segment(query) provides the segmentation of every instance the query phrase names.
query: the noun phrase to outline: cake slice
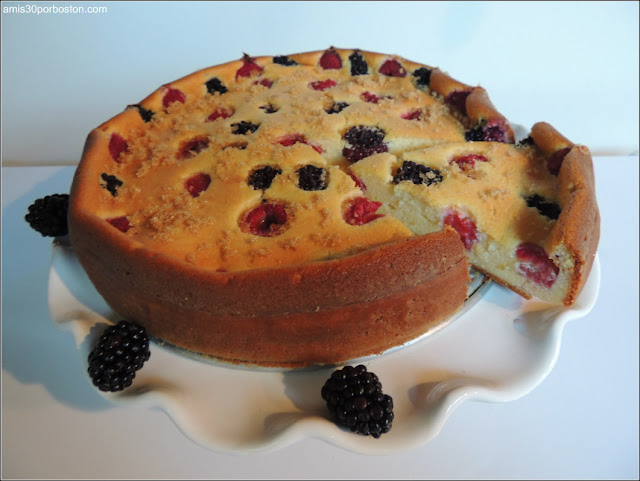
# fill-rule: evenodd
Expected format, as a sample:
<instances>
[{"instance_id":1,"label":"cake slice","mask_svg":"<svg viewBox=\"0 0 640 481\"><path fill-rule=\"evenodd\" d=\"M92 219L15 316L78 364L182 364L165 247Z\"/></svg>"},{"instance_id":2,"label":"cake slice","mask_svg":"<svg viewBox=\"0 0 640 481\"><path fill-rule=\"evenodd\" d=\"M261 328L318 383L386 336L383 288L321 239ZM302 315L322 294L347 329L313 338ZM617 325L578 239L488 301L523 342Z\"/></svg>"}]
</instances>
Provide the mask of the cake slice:
<instances>
[{"instance_id":1,"label":"cake slice","mask_svg":"<svg viewBox=\"0 0 640 481\"><path fill-rule=\"evenodd\" d=\"M586 147L572 145L546 123L534 125L530 137L518 145L485 141L450 143L395 155L382 153L363 159L351 167L351 171L364 187L368 197L383 204L380 211L388 213L400 220L415 234L423 234L440 230L447 224L459 233L471 265L500 283L528 298L534 296L546 301L571 305L588 276L599 235L599 216L595 200L592 163Z\"/></svg>"}]
</instances>

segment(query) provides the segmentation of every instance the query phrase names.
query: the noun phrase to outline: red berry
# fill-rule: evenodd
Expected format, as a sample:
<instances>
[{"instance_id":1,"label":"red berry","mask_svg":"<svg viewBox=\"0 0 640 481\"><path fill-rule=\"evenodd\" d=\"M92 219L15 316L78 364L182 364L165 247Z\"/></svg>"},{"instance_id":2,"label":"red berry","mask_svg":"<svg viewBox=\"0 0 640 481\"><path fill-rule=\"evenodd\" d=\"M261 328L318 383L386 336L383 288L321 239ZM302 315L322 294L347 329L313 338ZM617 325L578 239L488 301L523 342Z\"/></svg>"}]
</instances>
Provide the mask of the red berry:
<instances>
[{"instance_id":1,"label":"red berry","mask_svg":"<svg viewBox=\"0 0 640 481\"><path fill-rule=\"evenodd\" d=\"M253 82L253 83L257 85L261 85L268 88L271 88L273 84L273 81L265 78L266 79L257 80Z\"/></svg>"},{"instance_id":2,"label":"red berry","mask_svg":"<svg viewBox=\"0 0 640 481\"><path fill-rule=\"evenodd\" d=\"M237 80L240 77L249 77L255 74L260 74L263 70L263 68L256 64L254 60L246 54L244 54L243 59L243 65L237 71L235 76Z\"/></svg>"},{"instance_id":3,"label":"red berry","mask_svg":"<svg viewBox=\"0 0 640 481\"><path fill-rule=\"evenodd\" d=\"M387 96L382 97L367 91L362 93L360 97L363 101L376 104L381 100L386 99L390 99L393 97Z\"/></svg>"},{"instance_id":4,"label":"red berry","mask_svg":"<svg viewBox=\"0 0 640 481\"><path fill-rule=\"evenodd\" d=\"M206 121L213 121L219 118L224 118L222 119L229 118L234 113L233 111L224 107L221 107L217 109L207 117Z\"/></svg>"},{"instance_id":5,"label":"red berry","mask_svg":"<svg viewBox=\"0 0 640 481\"><path fill-rule=\"evenodd\" d=\"M186 100L186 95L181 91L175 88L169 87L165 93L163 97L162 103L165 110L171 103L177 102L184 103Z\"/></svg>"},{"instance_id":6,"label":"red berry","mask_svg":"<svg viewBox=\"0 0 640 481\"><path fill-rule=\"evenodd\" d=\"M119 230L125 233L128 231L131 226L126 216L122 216L120 217L110 218L106 219L106 221Z\"/></svg>"},{"instance_id":7,"label":"red berry","mask_svg":"<svg viewBox=\"0 0 640 481\"><path fill-rule=\"evenodd\" d=\"M334 49L330 49L325 51L321 57L319 61L319 65L325 70L330 69L340 69L342 66L342 61L338 53Z\"/></svg>"},{"instance_id":8,"label":"red berry","mask_svg":"<svg viewBox=\"0 0 640 481\"><path fill-rule=\"evenodd\" d=\"M347 223L351 225L363 225L383 216L383 214L377 214L376 211L381 207L382 203L369 200L365 197L359 197L350 201L344 213L344 218Z\"/></svg>"},{"instance_id":9,"label":"red berry","mask_svg":"<svg viewBox=\"0 0 640 481\"><path fill-rule=\"evenodd\" d=\"M560 149L553 154L551 156L547 161L547 166L548 170L551 174L556 176L559 174L560 168L565 157L571 149L570 147Z\"/></svg>"},{"instance_id":10,"label":"red berry","mask_svg":"<svg viewBox=\"0 0 640 481\"><path fill-rule=\"evenodd\" d=\"M282 137L277 140L278 143L286 147L291 146L297 143L302 143L311 146L316 152L321 153L323 152L322 148L317 145L309 143L306 138L303 134L291 134L286 136Z\"/></svg>"},{"instance_id":11,"label":"red berry","mask_svg":"<svg viewBox=\"0 0 640 481\"><path fill-rule=\"evenodd\" d=\"M117 133L113 133L110 138L108 149L112 157L116 162L120 162L119 158L122 153L128 151L128 145L125 139Z\"/></svg>"},{"instance_id":12,"label":"red berry","mask_svg":"<svg viewBox=\"0 0 640 481\"><path fill-rule=\"evenodd\" d=\"M312 89L316 90L323 91L329 88L333 87L337 85L337 84L338 83L331 79L326 79L328 80L320 81L316 81L312 82L309 84Z\"/></svg>"},{"instance_id":13,"label":"red berry","mask_svg":"<svg viewBox=\"0 0 640 481\"><path fill-rule=\"evenodd\" d=\"M245 222L250 233L261 236L266 237L276 236L282 231L282 226L286 223L288 218L286 210L284 206L280 204L270 203L263 203L249 212L246 217Z\"/></svg>"},{"instance_id":14,"label":"red berry","mask_svg":"<svg viewBox=\"0 0 640 481\"><path fill-rule=\"evenodd\" d=\"M478 161L487 162L488 160L487 158L481 155L475 154L470 154L463 156L458 156L452 159L449 163L450 165L457 164L461 170L466 171L472 170L475 166L475 162Z\"/></svg>"},{"instance_id":15,"label":"red berry","mask_svg":"<svg viewBox=\"0 0 640 481\"><path fill-rule=\"evenodd\" d=\"M517 258L522 262L518 264L518 269L520 273L535 283L548 288L553 285L558 276L559 269L548 256L542 247L531 243L525 243L518 246L515 252Z\"/></svg>"},{"instance_id":16,"label":"red berry","mask_svg":"<svg viewBox=\"0 0 640 481\"><path fill-rule=\"evenodd\" d=\"M193 157L203 150L209 146L209 141L208 137L204 136L200 136L191 139L183 144L177 154L177 158L184 159Z\"/></svg>"},{"instance_id":17,"label":"red berry","mask_svg":"<svg viewBox=\"0 0 640 481\"><path fill-rule=\"evenodd\" d=\"M407 120L419 120L422 113L423 112L419 109L416 109L409 111L402 114L400 118Z\"/></svg>"},{"instance_id":18,"label":"red berry","mask_svg":"<svg viewBox=\"0 0 640 481\"><path fill-rule=\"evenodd\" d=\"M211 182L211 176L205 173L198 173L189 178L185 181L184 185L187 190L192 197L198 197L201 193L207 189Z\"/></svg>"},{"instance_id":19,"label":"red berry","mask_svg":"<svg viewBox=\"0 0 640 481\"><path fill-rule=\"evenodd\" d=\"M366 186L363 181L356 176L352 173L351 172L350 176L355 183L357 187L359 187L363 192L366 191Z\"/></svg>"},{"instance_id":20,"label":"red berry","mask_svg":"<svg viewBox=\"0 0 640 481\"><path fill-rule=\"evenodd\" d=\"M509 143L510 141L509 136L507 132L507 126L504 119L489 119L483 128L483 140L490 142L496 142Z\"/></svg>"},{"instance_id":21,"label":"red berry","mask_svg":"<svg viewBox=\"0 0 640 481\"><path fill-rule=\"evenodd\" d=\"M398 61L394 59L389 59L384 62L379 71L382 75L396 77L405 77L407 73L406 71Z\"/></svg>"},{"instance_id":22,"label":"red berry","mask_svg":"<svg viewBox=\"0 0 640 481\"><path fill-rule=\"evenodd\" d=\"M466 100L470 93L470 91L455 91L450 93L445 97L444 102L449 106L454 108L458 111L464 115L466 115Z\"/></svg>"},{"instance_id":23,"label":"red berry","mask_svg":"<svg viewBox=\"0 0 640 481\"><path fill-rule=\"evenodd\" d=\"M469 250L477 240L477 228L474 222L470 219L461 215L456 211L445 216L444 223L454 228L458 233L466 249Z\"/></svg>"}]
</instances>

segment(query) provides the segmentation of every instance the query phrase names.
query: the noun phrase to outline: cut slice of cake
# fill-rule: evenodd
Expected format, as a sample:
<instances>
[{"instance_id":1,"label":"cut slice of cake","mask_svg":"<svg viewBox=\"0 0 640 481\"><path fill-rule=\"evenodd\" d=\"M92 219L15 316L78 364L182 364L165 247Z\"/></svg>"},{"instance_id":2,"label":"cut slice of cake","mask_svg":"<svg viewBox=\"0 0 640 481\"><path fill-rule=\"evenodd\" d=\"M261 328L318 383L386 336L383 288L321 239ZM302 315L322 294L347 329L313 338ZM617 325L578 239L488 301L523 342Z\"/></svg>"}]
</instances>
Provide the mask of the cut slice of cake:
<instances>
[{"instance_id":1,"label":"cut slice of cake","mask_svg":"<svg viewBox=\"0 0 640 481\"><path fill-rule=\"evenodd\" d=\"M415 235L438 231L447 224L459 233L472 266L527 298L534 296L547 301L571 305L589 273L593 254L591 248L599 236L599 218L594 196L593 169L590 156L584 147L571 145L547 124L535 124L529 139L518 145L484 141L449 143L395 155L384 153L373 155L353 165L350 170L360 182L369 198L382 203L381 211L400 219Z\"/></svg>"}]
</instances>

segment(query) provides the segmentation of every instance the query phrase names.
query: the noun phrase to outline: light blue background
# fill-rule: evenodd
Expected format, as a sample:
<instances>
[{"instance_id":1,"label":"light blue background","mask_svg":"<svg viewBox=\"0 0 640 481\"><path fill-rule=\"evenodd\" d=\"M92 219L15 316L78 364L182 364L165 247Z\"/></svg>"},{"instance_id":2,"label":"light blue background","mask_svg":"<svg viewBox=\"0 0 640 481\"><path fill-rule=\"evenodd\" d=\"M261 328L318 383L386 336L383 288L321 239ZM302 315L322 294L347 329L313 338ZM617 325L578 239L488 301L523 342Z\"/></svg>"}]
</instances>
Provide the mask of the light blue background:
<instances>
[{"instance_id":1,"label":"light blue background","mask_svg":"<svg viewBox=\"0 0 640 481\"><path fill-rule=\"evenodd\" d=\"M201 68L240 58L244 52L253 56L284 54L324 49L331 45L395 54L445 70L464 83L485 86L498 109L512 121L528 128L537 121L549 121L572 141L589 146L594 153L630 153L638 150L638 2L383 2L2 2L2 8L14 5L107 6L107 14L2 13L2 159L5 164L25 163L48 164L78 162L87 132L131 104L137 102L161 85Z\"/></svg>"}]
</instances>

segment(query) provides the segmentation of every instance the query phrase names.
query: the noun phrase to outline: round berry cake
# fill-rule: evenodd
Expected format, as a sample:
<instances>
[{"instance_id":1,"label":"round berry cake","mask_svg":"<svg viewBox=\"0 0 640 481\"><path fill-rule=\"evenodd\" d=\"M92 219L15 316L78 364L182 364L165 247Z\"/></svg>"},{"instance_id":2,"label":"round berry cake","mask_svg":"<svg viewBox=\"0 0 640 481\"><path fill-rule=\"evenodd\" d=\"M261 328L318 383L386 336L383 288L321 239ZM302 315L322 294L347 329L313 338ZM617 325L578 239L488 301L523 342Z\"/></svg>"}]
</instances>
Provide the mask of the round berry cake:
<instances>
[{"instance_id":1,"label":"round berry cake","mask_svg":"<svg viewBox=\"0 0 640 481\"><path fill-rule=\"evenodd\" d=\"M547 124L538 122L517 145L510 124L492 105L485 89L462 84L440 70L392 55L335 48L286 56L250 57L205 69L165 85L91 132L74 178L69 201L69 232L75 253L100 294L121 315L144 326L152 336L180 347L227 361L275 366L299 366L340 362L385 351L419 336L459 311L466 297L470 265L522 295L571 306L590 272L599 237L599 218L589 149L572 143Z\"/></svg>"}]
</instances>

